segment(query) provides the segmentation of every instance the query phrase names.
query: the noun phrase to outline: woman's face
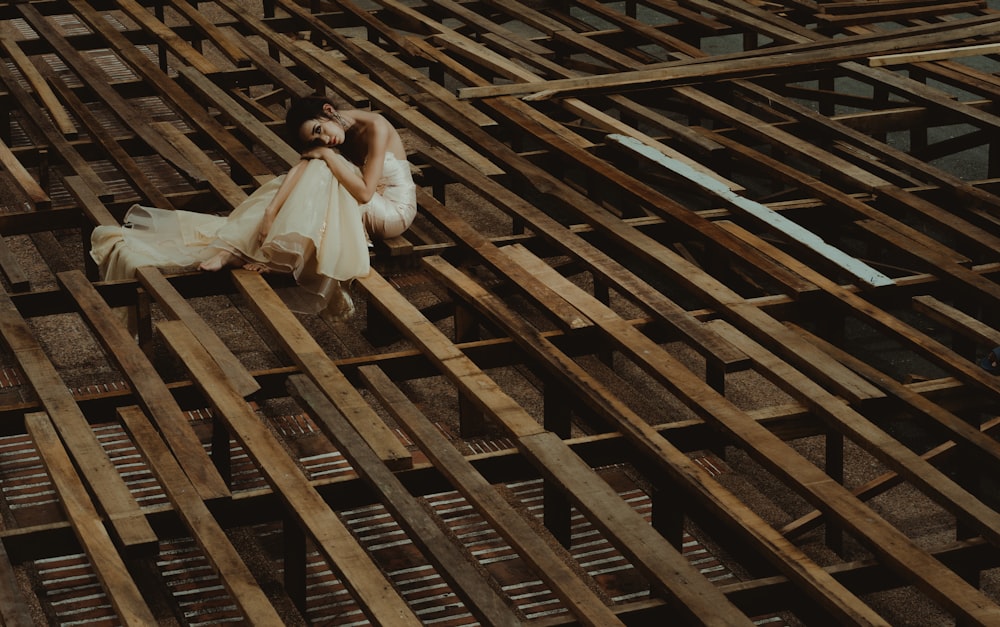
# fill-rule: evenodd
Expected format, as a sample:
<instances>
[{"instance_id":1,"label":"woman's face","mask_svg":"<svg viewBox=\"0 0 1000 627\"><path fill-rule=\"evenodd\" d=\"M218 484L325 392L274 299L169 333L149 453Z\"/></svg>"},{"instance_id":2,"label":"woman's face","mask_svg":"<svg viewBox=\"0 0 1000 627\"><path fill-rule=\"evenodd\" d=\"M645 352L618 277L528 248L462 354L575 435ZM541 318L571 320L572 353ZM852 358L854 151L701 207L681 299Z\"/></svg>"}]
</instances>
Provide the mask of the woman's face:
<instances>
[{"instance_id":1,"label":"woman's face","mask_svg":"<svg viewBox=\"0 0 1000 627\"><path fill-rule=\"evenodd\" d=\"M305 146L316 146L335 147L342 144L345 138L345 132L342 126L333 120L324 118L315 118L305 122L300 126L299 133L299 137Z\"/></svg>"}]
</instances>

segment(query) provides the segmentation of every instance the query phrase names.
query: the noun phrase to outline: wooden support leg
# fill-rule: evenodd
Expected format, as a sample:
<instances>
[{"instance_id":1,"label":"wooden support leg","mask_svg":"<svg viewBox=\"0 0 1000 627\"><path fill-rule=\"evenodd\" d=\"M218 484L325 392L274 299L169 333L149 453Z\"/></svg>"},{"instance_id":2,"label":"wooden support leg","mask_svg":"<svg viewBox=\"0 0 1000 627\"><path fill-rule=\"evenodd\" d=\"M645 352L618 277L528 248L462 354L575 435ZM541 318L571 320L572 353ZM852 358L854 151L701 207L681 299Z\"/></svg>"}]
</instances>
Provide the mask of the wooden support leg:
<instances>
[{"instance_id":1,"label":"wooden support leg","mask_svg":"<svg viewBox=\"0 0 1000 627\"><path fill-rule=\"evenodd\" d=\"M570 437L571 423L571 418L572 413L567 403L565 390L555 381L549 379L544 382L544 428L556 434L563 439Z\"/></svg>"},{"instance_id":2,"label":"wooden support leg","mask_svg":"<svg viewBox=\"0 0 1000 627\"><path fill-rule=\"evenodd\" d=\"M232 459L229 429L225 422L217 416L213 416L213 427L211 445L211 458L216 468L228 487L232 488Z\"/></svg>"},{"instance_id":3,"label":"wooden support leg","mask_svg":"<svg viewBox=\"0 0 1000 627\"><path fill-rule=\"evenodd\" d=\"M664 480L661 487L656 488L651 495L652 511L652 526L678 551L682 551L684 523L684 511L681 505L682 501L678 492L674 487Z\"/></svg>"},{"instance_id":4,"label":"wooden support leg","mask_svg":"<svg viewBox=\"0 0 1000 627\"><path fill-rule=\"evenodd\" d=\"M149 293L144 289L138 289L136 293L136 304L133 310L135 318L134 322L130 329L137 338L139 346L148 357L152 358L153 354L153 339L151 305L151 301Z\"/></svg>"},{"instance_id":5,"label":"wooden support leg","mask_svg":"<svg viewBox=\"0 0 1000 627\"><path fill-rule=\"evenodd\" d=\"M306 535L296 521L286 516L283 525L284 555L284 583L287 593L302 615L306 616L307 606L306 573L307 561L306 557L307 545Z\"/></svg>"},{"instance_id":6,"label":"wooden support leg","mask_svg":"<svg viewBox=\"0 0 1000 627\"><path fill-rule=\"evenodd\" d=\"M843 484L844 476L844 439L841 433L828 432L825 437L826 453L826 472L833 479L839 483ZM826 522L826 544L839 555L843 555L843 529L841 525L828 518Z\"/></svg>"},{"instance_id":7,"label":"wooden support leg","mask_svg":"<svg viewBox=\"0 0 1000 627\"><path fill-rule=\"evenodd\" d=\"M571 548L572 540L572 508L569 500L558 484L545 480L543 484L544 516L543 520L546 527L556 540L567 549Z\"/></svg>"}]
</instances>

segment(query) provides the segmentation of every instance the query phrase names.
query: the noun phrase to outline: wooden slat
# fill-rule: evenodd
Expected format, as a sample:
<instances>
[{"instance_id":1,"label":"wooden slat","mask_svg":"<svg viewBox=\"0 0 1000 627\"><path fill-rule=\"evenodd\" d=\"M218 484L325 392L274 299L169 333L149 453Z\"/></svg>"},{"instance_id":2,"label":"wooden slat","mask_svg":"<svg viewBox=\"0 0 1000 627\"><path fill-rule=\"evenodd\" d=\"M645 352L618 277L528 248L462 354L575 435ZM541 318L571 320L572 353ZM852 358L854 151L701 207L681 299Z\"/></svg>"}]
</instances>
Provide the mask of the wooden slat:
<instances>
[{"instance_id":1,"label":"wooden slat","mask_svg":"<svg viewBox=\"0 0 1000 627\"><path fill-rule=\"evenodd\" d=\"M185 464L184 468L203 499L210 500L230 497L229 490L178 403L152 364L126 329L120 317L115 314L84 275L78 271L60 273L57 277L63 288L72 296L81 314L111 358L115 361L137 395L137 401L151 415L173 451Z\"/></svg>"},{"instance_id":2,"label":"wooden slat","mask_svg":"<svg viewBox=\"0 0 1000 627\"><path fill-rule=\"evenodd\" d=\"M449 341L418 311L373 271L366 277L358 280L381 311L427 355L441 374L445 376L459 389L461 394L508 432L518 447L545 477L553 481L609 536L609 540L629 556L660 591L681 604L680 610L688 619L703 623L724 625L749 624L749 620L718 594L716 589L684 560L682 556L640 517L622 503L618 494L555 435L545 430Z\"/></svg>"},{"instance_id":3,"label":"wooden slat","mask_svg":"<svg viewBox=\"0 0 1000 627\"><path fill-rule=\"evenodd\" d=\"M497 491L489 482L485 480L426 417L377 366L364 366L359 371L364 383L381 401L386 408L455 487L511 544L522 558L533 565L537 573L570 609L582 624L600 627L622 624L616 615L564 561L564 557L556 553L551 539L543 539Z\"/></svg>"},{"instance_id":4,"label":"wooden slat","mask_svg":"<svg viewBox=\"0 0 1000 627\"><path fill-rule=\"evenodd\" d=\"M118 543L141 550L148 549L156 540L156 536L122 478L108 457L80 409L56 369L35 338L31 329L7 294L0 294L0 334L45 411L59 431L87 481L94 491L102 512L107 517Z\"/></svg>"},{"instance_id":5,"label":"wooden slat","mask_svg":"<svg viewBox=\"0 0 1000 627\"><path fill-rule=\"evenodd\" d=\"M767 48L762 51L724 55L714 55L708 59L664 63L655 68L612 73L598 77L593 76L459 89L460 98L485 98L506 95L517 95L531 99L550 98L566 92L611 91L640 87L645 88L683 82L695 82L760 75L791 67L825 63L836 63L862 58L911 46L934 46L984 34L991 34L995 27L992 17L979 16L951 22L944 28L939 25L912 27L892 36L878 35L851 38L838 44L820 43L794 44Z\"/></svg>"},{"instance_id":6,"label":"wooden slat","mask_svg":"<svg viewBox=\"0 0 1000 627\"><path fill-rule=\"evenodd\" d=\"M701 416L726 432L756 460L797 490L802 497L833 513L875 553L937 601L959 615L978 621L1000 620L1000 606L996 606L980 592L934 560L901 533L856 499L843 487L757 423L741 413L726 399L710 388L656 344L636 331L605 306L572 284L560 280L560 291L566 299L586 312L610 336L617 338L619 346L662 384L695 401L688 404L698 410Z\"/></svg>"},{"instance_id":7,"label":"wooden slat","mask_svg":"<svg viewBox=\"0 0 1000 627\"><path fill-rule=\"evenodd\" d=\"M522 623L521 618L493 588L490 581L473 566L472 556L457 547L423 506L387 467L360 435L354 430L317 386L304 375L295 375L289 379L288 385L293 397L302 404L312 418L323 424L325 433L330 434L338 449L370 486L380 492L380 498L409 536L436 565L473 614L486 625L518 625Z\"/></svg>"},{"instance_id":8,"label":"wooden slat","mask_svg":"<svg viewBox=\"0 0 1000 627\"><path fill-rule=\"evenodd\" d=\"M240 204L247 197L247 193L227 174L182 132L173 124L164 122L152 123L155 128L197 168L204 178L206 183L223 203L225 211L230 211Z\"/></svg>"},{"instance_id":9,"label":"wooden slat","mask_svg":"<svg viewBox=\"0 0 1000 627\"><path fill-rule=\"evenodd\" d=\"M52 423L46 415L36 413L25 416L26 426L45 465L66 514L77 538L108 595L110 601L123 624L147 627L157 622L122 559L116 550L101 519L89 498L87 487L83 484Z\"/></svg>"},{"instance_id":10,"label":"wooden slat","mask_svg":"<svg viewBox=\"0 0 1000 627\"><path fill-rule=\"evenodd\" d=\"M232 544L225 532L197 493L177 459L173 455L139 407L131 406L118 409L120 417L170 501L175 511L214 567L220 579L238 606L248 625L278 625L283 622L281 618Z\"/></svg>"},{"instance_id":11,"label":"wooden slat","mask_svg":"<svg viewBox=\"0 0 1000 627\"><path fill-rule=\"evenodd\" d=\"M412 465L412 457L409 452L325 353L321 346L309 334L292 312L288 310L259 274L243 270L235 270L232 275L238 289L243 293L251 307L265 323L278 340L282 348L301 370L313 380L377 453L379 457L392 468L404 468Z\"/></svg>"},{"instance_id":12,"label":"wooden slat","mask_svg":"<svg viewBox=\"0 0 1000 627\"><path fill-rule=\"evenodd\" d=\"M212 356L226 375L230 385L242 396L247 396L259 390L260 386L239 360L188 302L178 293L160 271L152 267L141 267L136 270L136 278L153 296L169 318L182 321Z\"/></svg>"},{"instance_id":13,"label":"wooden slat","mask_svg":"<svg viewBox=\"0 0 1000 627\"><path fill-rule=\"evenodd\" d=\"M187 42L179 38L173 31L135 0L114 0L123 12L149 32L162 47L181 58L186 63L205 73L214 73L219 71L218 67Z\"/></svg>"},{"instance_id":14,"label":"wooden slat","mask_svg":"<svg viewBox=\"0 0 1000 627\"><path fill-rule=\"evenodd\" d=\"M291 517L314 539L319 549L338 573L342 582L366 614L379 624L392 625L420 625L419 620L366 552L325 502L281 444L245 401L223 383L224 375L202 346L179 321L165 321L157 325L172 351L176 353L215 410L254 461Z\"/></svg>"},{"instance_id":15,"label":"wooden slat","mask_svg":"<svg viewBox=\"0 0 1000 627\"><path fill-rule=\"evenodd\" d=\"M47 193L21 163L7 144L0 138L0 165L10 176L14 182L35 209L45 209L51 205L51 201Z\"/></svg>"},{"instance_id":16,"label":"wooden slat","mask_svg":"<svg viewBox=\"0 0 1000 627\"><path fill-rule=\"evenodd\" d=\"M77 137L78 133L75 125L65 109L59 102L55 95L28 56L24 53L19 45L13 38L13 28L8 24L2 24L0 28L0 46L25 78L51 117L53 123L66 138L73 139ZM8 90L13 82L7 82Z\"/></svg>"},{"instance_id":17,"label":"wooden slat","mask_svg":"<svg viewBox=\"0 0 1000 627\"><path fill-rule=\"evenodd\" d=\"M270 128L245 111L232 97L202 74L194 69L186 66L178 69L179 75L203 96L211 101L218 109L221 115L232 121L234 125L244 133L255 138L262 146L290 167L296 164L300 159L300 154L294 150L291 146Z\"/></svg>"},{"instance_id":18,"label":"wooden slat","mask_svg":"<svg viewBox=\"0 0 1000 627\"><path fill-rule=\"evenodd\" d=\"M539 332L513 314L507 306L438 258L430 257L425 261L446 283L474 305L479 312L508 332L524 350L542 364L550 374L564 386L565 393L597 413L631 442L637 453L664 470L677 485L668 487L662 484L657 487L668 494L678 489L691 494L720 519L726 522L741 542L773 557L789 578L806 587L806 593L817 600L827 611L855 624L881 624L881 620L858 599L832 579L797 548L786 543L774 529L690 458L657 434L656 430L626 405L617 399L612 389L575 363ZM519 255L516 260L544 280L552 280L554 271L539 263L527 263L527 255Z\"/></svg>"}]
</instances>

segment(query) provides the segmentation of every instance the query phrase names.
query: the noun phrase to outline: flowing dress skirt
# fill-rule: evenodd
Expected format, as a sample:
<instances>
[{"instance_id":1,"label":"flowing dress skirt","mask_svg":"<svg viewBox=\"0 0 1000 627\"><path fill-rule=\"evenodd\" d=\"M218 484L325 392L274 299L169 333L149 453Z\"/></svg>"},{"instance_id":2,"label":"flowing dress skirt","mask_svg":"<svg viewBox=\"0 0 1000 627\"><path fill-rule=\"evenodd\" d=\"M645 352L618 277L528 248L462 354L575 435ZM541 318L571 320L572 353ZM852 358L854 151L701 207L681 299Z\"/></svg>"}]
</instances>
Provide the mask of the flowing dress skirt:
<instances>
[{"instance_id":1,"label":"flowing dress skirt","mask_svg":"<svg viewBox=\"0 0 1000 627\"><path fill-rule=\"evenodd\" d=\"M342 283L369 273L369 245L360 205L342 186L322 160L311 160L304 164L305 170L279 212L264 242L258 244L259 229L265 210L286 175L276 177L259 188L226 217L179 210L167 210L136 205L129 210L121 227L97 226L92 237L92 256L100 268L104 280L131 279L137 267L150 265L162 268L192 268L223 250L229 251L245 262L257 262L272 271L293 274L298 287L281 294L291 310L313 314L347 299L340 307L352 307Z\"/></svg>"}]
</instances>

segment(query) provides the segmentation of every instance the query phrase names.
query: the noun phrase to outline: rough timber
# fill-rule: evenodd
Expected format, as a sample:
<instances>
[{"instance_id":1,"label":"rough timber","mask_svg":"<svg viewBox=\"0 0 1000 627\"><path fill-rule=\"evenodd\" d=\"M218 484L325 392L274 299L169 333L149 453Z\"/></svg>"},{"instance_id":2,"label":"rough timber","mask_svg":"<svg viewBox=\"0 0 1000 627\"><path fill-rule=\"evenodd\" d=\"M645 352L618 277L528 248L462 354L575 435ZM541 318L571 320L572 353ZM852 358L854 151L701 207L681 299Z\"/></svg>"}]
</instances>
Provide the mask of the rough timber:
<instances>
[{"instance_id":1,"label":"rough timber","mask_svg":"<svg viewBox=\"0 0 1000 627\"><path fill-rule=\"evenodd\" d=\"M1000 13L977 1L548 0L264 0L0 0L0 271L4 293L0 302L0 624L149 624L614 624L1000 624L1000 445L995 441L1000 380L976 364L1000 339L1000 56ZM86 250L92 226L117 223L132 203L222 213L298 159L279 132L288 99L317 91L384 114L402 130L420 187L418 220L404 236L374 246L372 274L353 286L359 312L348 324L293 315L274 294L287 277L145 268L132 282L101 283Z\"/></svg>"}]
</instances>

